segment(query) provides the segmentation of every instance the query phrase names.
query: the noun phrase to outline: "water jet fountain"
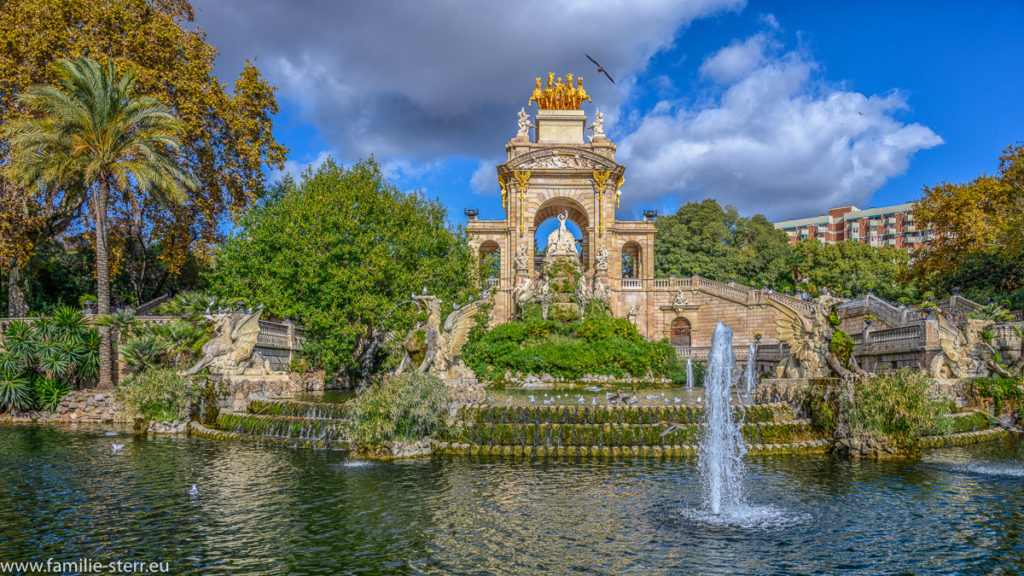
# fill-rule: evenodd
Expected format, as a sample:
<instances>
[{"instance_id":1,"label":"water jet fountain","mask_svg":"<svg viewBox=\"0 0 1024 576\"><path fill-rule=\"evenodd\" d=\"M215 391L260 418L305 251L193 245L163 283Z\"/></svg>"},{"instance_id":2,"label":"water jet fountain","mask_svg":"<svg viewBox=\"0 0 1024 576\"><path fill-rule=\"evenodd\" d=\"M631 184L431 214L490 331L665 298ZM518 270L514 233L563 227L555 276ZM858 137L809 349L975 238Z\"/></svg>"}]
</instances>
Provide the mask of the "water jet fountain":
<instances>
[{"instance_id":1,"label":"water jet fountain","mask_svg":"<svg viewBox=\"0 0 1024 576\"><path fill-rule=\"evenodd\" d=\"M714 331L704 382L706 392L704 428L699 449L699 465L703 480L705 504L712 514L718 515L735 511L743 505L742 474L742 457L746 451L739 423L733 422L730 404L730 400L735 360L732 348L732 330L719 322Z\"/></svg>"},{"instance_id":2,"label":"water jet fountain","mask_svg":"<svg viewBox=\"0 0 1024 576\"><path fill-rule=\"evenodd\" d=\"M689 357L687 360L686 373L687 388L694 388L692 361Z\"/></svg>"},{"instance_id":3,"label":"water jet fountain","mask_svg":"<svg viewBox=\"0 0 1024 576\"><path fill-rule=\"evenodd\" d=\"M755 392L756 386L755 366L756 364L756 343L750 343L748 358L744 376L745 380L746 395L750 396Z\"/></svg>"}]
</instances>

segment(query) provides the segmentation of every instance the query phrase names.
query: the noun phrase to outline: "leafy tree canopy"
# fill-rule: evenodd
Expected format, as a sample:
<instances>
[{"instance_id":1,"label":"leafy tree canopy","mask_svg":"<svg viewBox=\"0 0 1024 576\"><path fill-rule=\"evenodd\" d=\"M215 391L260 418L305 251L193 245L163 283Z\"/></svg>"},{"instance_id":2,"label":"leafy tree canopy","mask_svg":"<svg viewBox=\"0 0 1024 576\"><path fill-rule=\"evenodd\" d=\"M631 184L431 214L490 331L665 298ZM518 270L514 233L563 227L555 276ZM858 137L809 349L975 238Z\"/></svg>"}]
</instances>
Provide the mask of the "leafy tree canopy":
<instances>
[{"instance_id":1,"label":"leafy tree canopy","mask_svg":"<svg viewBox=\"0 0 1024 576\"><path fill-rule=\"evenodd\" d=\"M989 297L1010 299L1014 307L1024 306L1024 212L1024 144L1005 148L1000 157L999 172L994 175L983 175L967 183L941 183L931 187L925 187L922 199L915 205L914 214L920 226L932 226L937 236L929 246L919 251L908 273L909 277L938 292L946 293L958 285L968 297L984 302Z\"/></svg>"},{"instance_id":2,"label":"leafy tree canopy","mask_svg":"<svg viewBox=\"0 0 1024 576\"><path fill-rule=\"evenodd\" d=\"M785 271L790 249L787 237L762 215L743 219L732 205L723 207L712 199L683 205L674 215L658 218L655 242L656 274L663 276L672 274L684 276L696 273L707 278L724 282L732 279L743 284L758 285L763 282L774 284Z\"/></svg>"},{"instance_id":3,"label":"leafy tree canopy","mask_svg":"<svg viewBox=\"0 0 1024 576\"><path fill-rule=\"evenodd\" d=\"M18 102L19 95L33 85L53 85L57 79L56 60L87 55L100 60L113 60L119 76L131 68L138 70L137 91L160 96L186 128L182 140L182 163L201 183L183 204L168 209L157 205L146 195L116 197L111 208L111 241L115 274L119 266L156 256L164 269L176 274L191 250L203 259L218 240L224 219L242 212L262 195L265 185L265 168L282 166L287 151L272 135L272 116L278 109L274 91L251 62L246 64L230 92L212 72L217 49L206 42L204 32L191 25L193 9L187 0L6 0L0 4L0 101L0 125L28 113ZM64 186L20 187L0 178L0 258L6 270L15 271L30 258L37 243L58 236L82 222L82 205ZM0 138L0 165L7 161L8 143ZM132 257L126 264L120 257L126 253Z\"/></svg>"},{"instance_id":4,"label":"leafy tree canopy","mask_svg":"<svg viewBox=\"0 0 1024 576\"><path fill-rule=\"evenodd\" d=\"M825 246L811 237L793 245L789 262L792 277L796 282L796 287L818 292L825 288L838 295L847 292L859 296L870 290L884 298L895 301L902 297L916 299L919 295L915 287L901 285L900 276L905 270L909 260L907 252L891 247L875 247L858 241L843 241Z\"/></svg>"},{"instance_id":5,"label":"leafy tree canopy","mask_svg":"<svg viewBox=\"0 0 1024 576\"><path fill-rule=\"evenodd\" d=\"M307 329L306 353L331 372L365 372L358 359L371 340L392 329L400 340L411 326L416 312L413 306L401 303L425 289L443 300L447 312L454 303L466 304L474 292L475 264L462 231L448 228L446 207L437 200L429 200L419 193L404 193L385 180L377 163L371 159L346 169L329 159L314 172L307 170L298 184L285 179L264 201L241 219L239 231L218 251L210 278L211 290L223 296L265 305L269 313L298 319Z\"/></svg>"}]
</instances>

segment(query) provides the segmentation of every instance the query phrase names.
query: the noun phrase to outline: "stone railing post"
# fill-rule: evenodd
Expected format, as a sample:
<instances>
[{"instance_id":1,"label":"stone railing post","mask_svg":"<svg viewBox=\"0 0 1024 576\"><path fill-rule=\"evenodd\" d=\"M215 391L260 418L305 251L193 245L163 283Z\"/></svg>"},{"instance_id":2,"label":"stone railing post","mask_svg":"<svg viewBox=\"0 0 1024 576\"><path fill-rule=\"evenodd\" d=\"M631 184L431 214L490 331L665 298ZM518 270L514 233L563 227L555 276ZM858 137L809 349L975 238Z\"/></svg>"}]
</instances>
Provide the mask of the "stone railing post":
<instances>
[{"instance_id":1,"label":"stone railing post","mask_svg":"<svg viewBox=\"0 0 1024 576\"><path fill-rule=\"evenodd\" d=\"M286 340L288 348L288 363L290 365L294 357L294 351L297 347L294 324L289 317L282 321L286 328Z\"/></svg>"}]
</instances>

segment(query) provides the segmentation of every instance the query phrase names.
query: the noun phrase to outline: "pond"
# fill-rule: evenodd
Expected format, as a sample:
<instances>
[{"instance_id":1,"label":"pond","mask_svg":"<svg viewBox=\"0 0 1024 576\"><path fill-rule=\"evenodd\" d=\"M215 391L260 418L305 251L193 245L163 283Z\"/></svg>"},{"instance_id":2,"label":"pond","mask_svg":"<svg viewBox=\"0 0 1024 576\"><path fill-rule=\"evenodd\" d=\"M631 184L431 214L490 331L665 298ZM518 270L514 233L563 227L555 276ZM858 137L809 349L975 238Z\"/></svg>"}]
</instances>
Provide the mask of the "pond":
<instances>
[{"instance_id":1,"label":"pond","mask_svg":"<svg viewBox=\"0 0 1024 576\"><path fill-rule=\"evenodd\" d=\"M349 460L343 453L263 448L184 437L145 437L103 428L73 430L54 426L0 426L0 562L66 560L166 562L172 574L758 574L885 573L970 574L1015 573L1024 568L1024 452L1018 440L988 446L931 451L918 461L848 461L814 456L747 458L748 502L761 508L762 516L750 525L718 525L702 520L697 460L510 459L434 458L392 463L368 463ZM188 496L193 483L199 495Z\"/></svg>"}]
</instances>

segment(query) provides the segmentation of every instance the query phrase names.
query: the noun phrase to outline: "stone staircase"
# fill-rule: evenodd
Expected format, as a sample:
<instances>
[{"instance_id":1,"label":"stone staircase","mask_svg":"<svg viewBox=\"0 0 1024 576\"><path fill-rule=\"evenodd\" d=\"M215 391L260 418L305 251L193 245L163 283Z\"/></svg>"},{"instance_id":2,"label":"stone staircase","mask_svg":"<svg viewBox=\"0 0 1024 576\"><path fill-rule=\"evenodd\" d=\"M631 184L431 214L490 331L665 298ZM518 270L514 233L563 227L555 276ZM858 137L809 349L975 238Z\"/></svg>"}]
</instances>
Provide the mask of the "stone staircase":
<instances>
[{"instance_id":1,"label":"stone staircase","mask_svg":"<svg viewBox=\"0 0 1024 576\"><path fill-rule=\"evenodd\" d=\"M697 406L508 406L468 405L458 411L455 424L432 441L434 453L453 455L518 456L691 457L697 456L704 409ZM246 413L223 413L210 425L191 422L189 428L191 434L212 439L239 441L256 445L314 449L350 450L350 445L345 436L348 408L346 404L288 401L257 401L250 404ZM789 454L823 454L830 450L832 442L824 432L814 427L809 419L797 418L789 403L776 403L733 406L733 419L741 422L748 455ZM971 444L998 439L1011 433L999 428L983 412L964 412L954 416L948 430L920 439L924 448ZM676 423L676 429L665 435L667 423Z\"/></svg>"},{"instance_id":2,"label":"stone staircase","mask_svg":"<svg viewBox=\"0 0 1024 576\"><path fill-rule=\"evenodd\" d=\"M435 452L451 454L521 456L607 456L681 457L697 455L703 408L688 406L550 406L536 407L468 406L459 411L459 421L435 442ZM778 403L734 407L733 417L742 421L742 430L749 454L802 454L827 452L831 444L824 433L813 428L809 420L796 419L789 405ZM664 436L660 435L668 428L666 422L676 423L678 428Z\"/></svg>"},{"instance_id":3,"label":"stone staircase","mask_svg":"<svg viewBox=\"0 0 1024 576\"><path fill-rule=\"evenodd\" d=\"M241 441L257 445L320 449L338 449L347 450L349 446L344 434L347 415L347 404L288 401L256 401L249 404L247 413L221 413L211 427L195 422L190 423L190 434L213 439Z\"/></svg>"}]
</instances>

